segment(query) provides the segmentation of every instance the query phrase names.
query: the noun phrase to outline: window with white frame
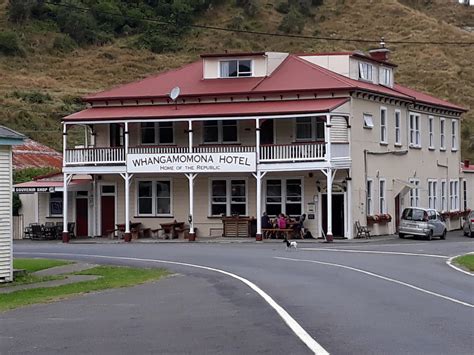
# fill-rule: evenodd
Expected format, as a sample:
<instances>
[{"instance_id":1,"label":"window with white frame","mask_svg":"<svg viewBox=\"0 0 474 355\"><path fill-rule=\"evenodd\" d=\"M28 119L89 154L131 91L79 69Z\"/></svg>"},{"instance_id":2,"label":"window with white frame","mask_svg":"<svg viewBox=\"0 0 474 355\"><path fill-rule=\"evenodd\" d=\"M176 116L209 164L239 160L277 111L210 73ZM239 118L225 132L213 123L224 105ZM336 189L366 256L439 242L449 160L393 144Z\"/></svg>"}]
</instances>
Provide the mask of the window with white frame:
<instances>
[{"instance_id":1,"label":"window with white frame","mask_svg":"<svg viewBox=\"0 0 474 355\"><path fill-rule=\"evenodd\" d=\"M324 140L325 136L325 126L324 121L315 117L299 117L295 119L296 141L307 141Z\"/></svg>"},{"instance_id":2,"label":"window with white frame","mask_svg":"<svg viewBox=\"0 0 474 355\"><path fill-rule=\"evenodd\" d=\"M364 128L367 128L372 129L374 126L373 120L373 116L370 114L363 113L364 124Z\"/></svg>"},{"instance_id":3,"label":"window with white frame","mask_svg":"<svg viewBox=\"0 0 474 355\"><path fill-rule=\"evenodd\" d=\"M463 210L467 210L468 208L468 201L467 184L467 180L465 179L464 178L462 182L463 184Z\"/></svg>"},{"instance_id":4,"label":"window with white frame","mask_svg":"<svg viewBox=\"0 0 474 355\"><path fill-rule=\"evenodd\" d=\"M252 61L247 59L248 60L228 60L220 62L220 78L246 77L252 76Z\"/></svg>"},{"instance_id":5,"label":"window with white frame","mask_svg":"<svg viewBox=\"0 0 474 355\"><path fill-rule=\"evenodd\" d=\"M384 107L383 106L380 110L380 143L386 144L387 142L387 109Z\"/></svg>"},{"instance_id":6,"label":"window with white frame","mask_svg":"<svg viewBox=\"0 0 474 355\"><path fill-rule=\"evenodd\" d=\"M458 125L458 121L453 119L451 122L451 138L452 136L451 143L451 149L452 151L456 151L458 148L457 149L458 141L457 137Z\"/></svg>"},{"instance_id":7,"label":"window with white frame","mask_svg":"<svg viewBox=\"0 0 474 355\"><path fill-rule=\"evenodd\" d=\"M432 179L428 180L428 202L429 208L436 209L437 209L438 205L437 196L437 181Z\"/></svg>"},{"instance_id":8,"label":"window with white frame","mask_svg":"<svg viewBox=\"0 0 474 355\"><path fill-rule=\"evenodd\" d=\"M420 183L419 179L410 178L409 181L411 184L415 186L415 187L410 189L410 206L413 207L417 207L419 206L420 192L420 188L419 187Z\"/></svg>"},{"instance_id":9,"label":"window with white frame","mask_svg":"<svg viewBox=\"0 0 474 355\"><path fill-rule=\"evenodd\" d=\"M49 194L49 217L61 217L63 214L63 192L54 192Z\"/></svg>"},{"instance_id":10,"label":"window with white frame","mask_svg":"<svg viewBox=\"0 0 474 355\"><path fill-rule=\"evenodd\" d=\"M429 147L430 149L434 149L434 118L433 116L429 116L428 119L428 123L429 141Z\"/></svg>"},{"instance_id":11,"label":"window with white frame","mask_svg":"<svg viewBox=\"0 0 474 355\"><path fill-rule=\"evenodd\" d=\"M367 179L366 194L366 209L367 215L372 215L374 214L373 203L373 180L371 179Z\"/></svg>"},{"instance_id":12,"label":"window with white frame","mask_svg":"<svg viewBox=\"0 0 474 355\"><path fill-rule=\"evenodd\" d=\"M386 183L385 179L380 179L379 182L379 212L382 214L386 213Z\"/></svg>"},{"instance_id":13,"label":"window with white frame","mask_svg":"<svg viewBox=\"0 0 474 355\"><path fill-rule=\"evenodd\" d=\"M440 187L440 207L441 211L447 211L447 198L446 193L447 189L446 187L447 183L446 180L441 180Z\"/></svg>"},{"instance_id":14,"label":"window with white frame","mask_svg":"<svg viewBox=\"0 0 474 355\"><path fill-rule=\"evenodd\" d=\"M137 215L142 216L171 216L172 204L171 180L151 180L145 181L140 179L137 183Z\"/></svg>"},{"instance_id":15,"label":"window with white frame","mask_svg":"<svg viewBox=\"0 0 474 355\"><path fill-rule=\"evenodd\" d=\"M174 129L173 122L161 122L157 123L151 122L142 122L141 125L141 144L174 144Z\"/></svg>"},{"instance_id":16,"label":"window with white frame","mask_svg":"<svg viewBox=\"0 0 474 355\"><path fill-rule=\"evenodd\" d=\"M445 120L444 118L440 118L440 150L444 150L446 149L445 142Z\"/></svg>"},{"instance_id":17,"label":"window with white frame","mask_svg":"<svg viewBox=\"0 0 474 355\"><path fill-rule=\"evenodd\" d=\"M380 69L380 79L379 81L381 85L390 86L392 85L392 70L388 68L382 67Z\"/></svg>"},{"instance_id":18,"label":"window with white frame","mask_svg":"<svg viewBox=\"0 0 474 355\"><path fill-rule=\"evenodd\" d=\"M238 142L238 124L237 120L214 120L210 121L203 121L203 142L208 144L213 143L233 143Z\"/></svg>"},{"instance_id":19,"label":"window with white frame","mask_svg":"<svg viewBox=\"0 0 474 355\"><path fill-rule=\"evenodd\" d=\"M395 113L395 144L397 145L401 145L401 112L398 110L396 110Z\"/></svg>"},{"instance_id":20,"label":"window with white frame","mask_svg":"<svg viewBox=\"0 0 474 355\"><path fill-rule=\"evenodd\" d=\"M244 179L210 179L210 216L233 215L247 215L247 181Z\"/></svg>"},{"instance_id":21,"label":"window with white frame","mask_svg":"<svg viewBox=\"0 0 474 355\"><path fill-rule=\"evenodd\" d=\"M291 216L300 216L303 210L302 206L303 200L303 188L301 179L292 179L270 179L266 180L266 185L265 206L267 214L271 216L276 216L281 213Z\"/></svg>"},{"instance_id":22,"label":"window with white frame","mask_svg":"<svg viewBox=\"0 0 474 355\"><path fill-rule=\"evenodd\" d=\"M449 187L450 208L451 211L455 210L459 210L459 181L457 180L450 180Z\"/></svg>"},{"instance_id":23,"label":"window with white frame","mask_svg":"<svg viewBox=\"0 0 474 355\"><path fill-rule=\"evenodd\" d=\"M372 65L366 62L359 62L359 78L365 80L370 81L374 80L372 78L372 71L373 69Z\"/></svg>"},{"instance_id":24,"label":"window with white frame","mask_svg":"<svg viewBox=\"0 0 474 355\"><path fill-rule=\"evenodd\" d=\"M415 147L421 147L420 132L420 115L416 114L410 113L409 118L410 141L410 146Z\"/></svg>"}]
</instances>

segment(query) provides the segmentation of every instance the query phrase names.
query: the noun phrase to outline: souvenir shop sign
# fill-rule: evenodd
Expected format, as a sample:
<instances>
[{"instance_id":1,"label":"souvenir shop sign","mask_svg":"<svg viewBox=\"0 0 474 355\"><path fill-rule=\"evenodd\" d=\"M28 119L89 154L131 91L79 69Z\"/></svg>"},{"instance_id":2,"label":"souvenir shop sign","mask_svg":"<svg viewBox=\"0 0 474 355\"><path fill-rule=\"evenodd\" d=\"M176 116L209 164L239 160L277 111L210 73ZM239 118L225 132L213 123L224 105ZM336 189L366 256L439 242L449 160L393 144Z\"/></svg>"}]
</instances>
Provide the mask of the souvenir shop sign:
<instances>
[{"instance_id":1,"label":"souvenir shop sign","mask_svg":"<svg viewBox=\"0 0 474 355\"><path fill-rule=\"evenodd\" d=\"M174 173L198 173L221 172L252 172L256 171L256 153L178 153L176 154L129 154L127 158L127 171L131 173L149 173L153 172Z\"/></svg>"}]
</instances>

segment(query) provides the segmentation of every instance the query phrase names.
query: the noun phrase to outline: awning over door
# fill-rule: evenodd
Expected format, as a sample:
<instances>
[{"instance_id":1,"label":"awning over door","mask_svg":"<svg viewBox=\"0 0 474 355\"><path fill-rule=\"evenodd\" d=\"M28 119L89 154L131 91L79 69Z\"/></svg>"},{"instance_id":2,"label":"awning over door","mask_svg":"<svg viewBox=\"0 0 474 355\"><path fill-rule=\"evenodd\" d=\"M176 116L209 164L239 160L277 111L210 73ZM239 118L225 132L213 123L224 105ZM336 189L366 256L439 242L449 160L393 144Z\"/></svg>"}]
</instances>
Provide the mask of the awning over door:
<instances>
[{"instance_id":1,"label":"awning over door","mask_svg":"<svg viewBox=\"0 0 474 355\"><path fill-rule=\"evenodd\" d=\"M399 194L402 196L409 192L412 189L416 188L417 186L407 181L399 179L393 179L393 188L394 194L395 196Z\"/></svg>"}]
</instances>

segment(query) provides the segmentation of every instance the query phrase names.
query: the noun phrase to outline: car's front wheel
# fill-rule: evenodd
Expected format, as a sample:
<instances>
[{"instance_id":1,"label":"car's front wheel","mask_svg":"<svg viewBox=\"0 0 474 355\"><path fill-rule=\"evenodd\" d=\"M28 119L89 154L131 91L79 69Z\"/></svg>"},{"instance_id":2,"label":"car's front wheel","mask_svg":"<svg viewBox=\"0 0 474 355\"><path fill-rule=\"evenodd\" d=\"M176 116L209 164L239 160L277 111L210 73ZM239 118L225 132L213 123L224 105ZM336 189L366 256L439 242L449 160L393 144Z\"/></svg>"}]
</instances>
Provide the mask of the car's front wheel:
<instances>
[{"instance_id":1,"label":"car's front wheel","mask_svg":"<svg viewBox=\"0 0 474 355\"><path fill-rule=\"evenodd\" d=\"M441 234L441 239L444 240L446 239L446 235L447 233L446 228L443 232L442 236Z\"/></svg>"},{"instance_id":2,"label":"car's front wheel","mask_svg":"<svg viewBox=\"0 0 474 355\"><path fill-rule=\"evenodd\" d=\"M431 241L433 237L433 232L434 231L430 230L427 236L427 240Z\"/></svg>"},{"instance_id":3,"label":"car's front wheel","mask_svg":"<svg viewBox=\"0 0 474 355\"><path fill-rule=\"evenodd\" d=\"M405 238L405 234L401 233L399 233L399 238L404 239Z\"/></svg>"}]
</instances>

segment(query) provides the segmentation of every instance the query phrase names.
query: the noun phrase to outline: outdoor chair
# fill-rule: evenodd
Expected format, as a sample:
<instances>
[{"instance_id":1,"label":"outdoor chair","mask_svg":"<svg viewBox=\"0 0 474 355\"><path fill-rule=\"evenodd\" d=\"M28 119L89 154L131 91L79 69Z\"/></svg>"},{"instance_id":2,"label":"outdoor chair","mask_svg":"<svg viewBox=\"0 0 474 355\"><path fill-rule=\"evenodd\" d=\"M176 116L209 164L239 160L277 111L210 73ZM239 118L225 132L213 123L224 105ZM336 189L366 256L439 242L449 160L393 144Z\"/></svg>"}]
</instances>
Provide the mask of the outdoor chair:
<instances>
[{"instance_id":1,"label":"outdoor chair","mask_svg":"<svg viewBox=\"0 0 474 355\"><path fill-rule=\"evenodd\" d=\"M45 236L44 233L42 226L39 224L32 224L31 227L31 239L44 239Z\"/></svg>"},{"instance_id":2,"label":"outdoor chair","mask_svg":"<svg viewBox=\"0 0 474 355\"><path fill-rule=\"evenodd\" d=\"M355 224L357 233L356 238L370 238L370 232L367 227L368 226L361 226L360 222L356 220Z\"/></svg>"},{"instance_id":3,"label":"outdoor chair","mask_svg":"<svg viewBox=\"0 0 474 355\"><path fill-rule=\"evenodd\" d=\"M23 238L26 239L30 239L32 234L32 224L29 224L31 225L25 227L24 229Z\"/></svg>"},{"instance_id":4,"label":"outdoor chair","mask_svg":"<svg viewBox=\"0 0 474 355\"><path fill-rule=\"evenodd\" d=\"M69 222L68 225L68 231L70 238L75 238L75 222Z\"/></svg>"}]
</instances>

